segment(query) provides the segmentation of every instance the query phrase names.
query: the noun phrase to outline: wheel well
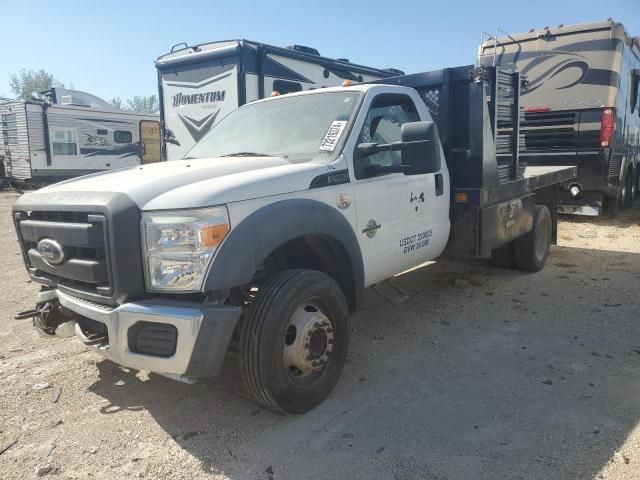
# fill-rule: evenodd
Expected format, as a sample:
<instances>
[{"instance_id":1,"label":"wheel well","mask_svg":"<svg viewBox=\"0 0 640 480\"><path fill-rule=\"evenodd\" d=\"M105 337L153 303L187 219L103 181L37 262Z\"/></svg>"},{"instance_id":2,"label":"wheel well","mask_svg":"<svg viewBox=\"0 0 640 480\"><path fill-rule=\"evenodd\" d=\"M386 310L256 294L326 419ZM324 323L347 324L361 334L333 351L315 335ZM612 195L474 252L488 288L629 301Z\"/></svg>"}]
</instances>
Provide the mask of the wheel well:
<instances>
[{"instance_id":1,"label":"wheel well","mask_svg":"<svg viewBox=\"0 0 640 480\"><path fill-rule=\"evenodd\" d=\"M334 279L343 291L351 312L355 312L357 300L357 286L354 278L353 267L346 250L339 241L330 236L313 234L294 238L272 252L261 265L256 273L262 282L279 271L288 269L301 268L312 269L325 273Z\"/></svg>"}]
</instances>

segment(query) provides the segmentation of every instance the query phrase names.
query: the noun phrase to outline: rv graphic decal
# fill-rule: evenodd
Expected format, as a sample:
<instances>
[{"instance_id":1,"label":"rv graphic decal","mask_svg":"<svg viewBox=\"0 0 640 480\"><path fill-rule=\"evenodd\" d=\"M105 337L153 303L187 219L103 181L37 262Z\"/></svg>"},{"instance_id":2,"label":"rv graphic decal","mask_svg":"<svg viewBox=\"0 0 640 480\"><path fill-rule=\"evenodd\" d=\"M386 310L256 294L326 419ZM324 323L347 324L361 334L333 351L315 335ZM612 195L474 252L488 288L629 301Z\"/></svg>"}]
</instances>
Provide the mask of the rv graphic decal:
<instances>
[{"instance_id":1,"label":"rv graphic decal","mask_svg":"<svg viewBox=\"0 0 640 480\"><path fill-rule=\"evenodd\" d=\"M173 131L167 128L165 133L164 140L165 142L180 146L180 142L177 139Z\"/></svg>"},{"instance_id":2,"label":"rv graphic decal","mask_svg":"<svg viewBox=\"0 0 640 480\"><path fill-rule=\"evenodd\" d=\"M83 157L102 156L117 156L118 158L122 158L139 155L140 149L139 143L128 144L109 148L81 148L80 152Z\"/></svg>"},{"instance_id":3,"label":"rv graphic decal","mask_svg":"<svg viewBox=\"0 0 640 480\"><path fill-rule=\"evenodd\" d=\"M549 66L545 72L529 79L522 93L525 95L534 91L541 87L544 82L554 78L560 81L560 85L555 88L559 90L564 90L579 84L584 85L596 85L610 87L616 86L618 82L618 75L615 71L599 68L593 68L587 63L589 56L595 52L615 51L619 40L615 39L606 40L591 40L572 43L556 49L541 51L519 51L511 53L497 53L497 64L502 65L515 64L521 62L528 61L524 67L518 67L521 73L526 76L535 68L544 65ZM491 48L485 50L484 57L489 59Z\"/></svg>"},{"instance_id":4,"label":"rv graphic decal","mask_svg":"<svg viewBox=\"0 0 640 480\"><path fill-rule=\"evenodd\" d=\"M83 132L83 134L87 137L84 142L83 146L90 147L94 146L97 147L107 147L112 145L107 138L98 136L91 135Z\"/></svg>"},{"instance_id":5,"label":"rv graphic decal","mask_svg":"<svg viewBox=\"0 0 640 480\"><path fill-rule=\"evenodd\" d=\"M185 115L178 114L178 116L181 120L189 132L193 139L197 142L208 132L215 120L220 111L220 108L214 112L210 114L199 120L196 120Z\"/></svg>"},{"instance_id":6,"label":"rv graphic decal","mask_svg":"<svg viewBox=\"0 0 640 480\"><path fill-rule=\"evenodd\" d=\"M258 66L260 63L258 56L260 55L255 47L247 45L246 56L246 63L245 67L247 73L258 74L262 73L264 76L299 82L313 84L316 82L291 69L273 58L268 53L261 58L262 70L260 73Z\"/></svg>"},{"instance_id":7,"label":"rv graphic decal","mask_svg":"<svg viewBox=\"0 0 640 480\"><path fill-rule=\"evenodd\" d=\"M225 90L219 90L217 91L212 91L203 93L187 94L180 92L173 96L173 108L183 105L200 104L207 103L222 102L225 100L226 92Z\"/></svg>"},{"instance_id":8,"label":"rv graphic decal","mask_svg":"<svg viewBox=\"0 0 640 480\"><path fill-rule=\"evenodd\" d=\"M529 52L502 53L498 54L497 63L502 65L530 60L520 71L525 77L535 68L545 64L549 65L547 70L533 78L527 78L527 83L523 90L523 95L533 92L542 86L544 82L556 77L561 80L561 84L555 88L561 90L567 89L579 84L585 85L616 86L618 78L617 72L611 70L589 67L587 54L591 52L615 50L616 39L578 42L564 46L556 50L552 50Z\"/></svg>"},{"instance_id":9,"label":"rv graphic decal","mask_svg":"<svg viewBox=\"0 0 640 480\"><path fill-rule=\"evenodd\" d=\"M179 73L166 73L164 76L167 86L183 88L184 89L199 89L210 84L231 76L235 67L236 66L225 66L223 71L220 72L217 68L211 69L202 69ZM212 70L218 72L212 77Z\"/></svg>"},{"instance_id":10,"label":"rv graphic decal","mask_svg":"<svg viewBox=\"0 0 640 480\"><path fill-rule=\"evenodd\" d=\"M583 80L587 77L589 70L589 65L583 61L575 61L563 60L534 79L528 80L523 92L526 94L534 91L541 87L545 80L548 80L570 69L575 68L575 72L578 76L569 75L565 80L565 84L556 88L559 90L569 88L583 82Z\"/></svg>"}]
</instances>

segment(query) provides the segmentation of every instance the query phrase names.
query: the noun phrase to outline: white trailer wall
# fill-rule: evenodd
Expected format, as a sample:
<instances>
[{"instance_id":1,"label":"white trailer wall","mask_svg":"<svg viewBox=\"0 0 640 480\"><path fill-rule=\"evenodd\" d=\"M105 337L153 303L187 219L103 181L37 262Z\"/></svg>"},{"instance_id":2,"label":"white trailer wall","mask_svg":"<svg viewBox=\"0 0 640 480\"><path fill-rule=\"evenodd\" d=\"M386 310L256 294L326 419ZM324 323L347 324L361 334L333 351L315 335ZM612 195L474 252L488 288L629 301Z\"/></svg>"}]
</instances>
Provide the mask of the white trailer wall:
<instances>
[{"instance_id":1,"label":"white trailer wall","mask_svg":"<svg viewBox=\"0 0 640 480\"><path fill-rule=\"evenodd\" d=\"M11 102L0 105L0 120L2 131L2 141L4 150L6 175L13 178L23 180L31 177L31 172L29 160L29 146L27 120L25 104L21 102Z\"/></svg>"}]
</instances>

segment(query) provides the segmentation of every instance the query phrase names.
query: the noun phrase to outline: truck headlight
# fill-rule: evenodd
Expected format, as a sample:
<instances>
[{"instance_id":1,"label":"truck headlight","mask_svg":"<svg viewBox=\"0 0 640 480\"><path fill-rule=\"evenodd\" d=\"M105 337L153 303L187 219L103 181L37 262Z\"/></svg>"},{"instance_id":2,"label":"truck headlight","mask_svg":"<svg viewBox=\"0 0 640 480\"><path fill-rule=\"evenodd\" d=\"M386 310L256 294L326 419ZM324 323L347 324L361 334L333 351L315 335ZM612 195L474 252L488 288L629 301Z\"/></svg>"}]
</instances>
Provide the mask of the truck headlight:
<instances>
[{"instance_id":1,"label":"truck headlight","mask_svg":"<svg viewBox=\"0 0 640 480\"><path fill-rule=\"evenodd\" d=\"M201 209L143 212L142 217L143 254L145 265L145 277L148 290L159 291L176 291L191 292L201 290L210 261L229 230L228 212L225 206L218 206Z\"/></svg>"}]
</instances>

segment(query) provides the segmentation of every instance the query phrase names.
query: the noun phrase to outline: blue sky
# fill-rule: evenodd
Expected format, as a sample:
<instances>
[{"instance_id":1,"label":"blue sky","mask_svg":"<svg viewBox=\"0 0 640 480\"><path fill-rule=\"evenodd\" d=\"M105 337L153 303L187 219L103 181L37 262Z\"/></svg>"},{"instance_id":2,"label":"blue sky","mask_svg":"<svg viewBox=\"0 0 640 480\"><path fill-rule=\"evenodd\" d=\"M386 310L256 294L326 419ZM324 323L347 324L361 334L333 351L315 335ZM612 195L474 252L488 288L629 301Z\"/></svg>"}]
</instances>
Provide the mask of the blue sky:
<instances>
[{"instance_id":1,"label":"blue sky","mask_svg":"<svg viewBox=\"0 0 640 480\"><path fill-rule=\"evenodd\" d=\"M272 0L268 2L232 1L145 1L80 1L0 0L0 22L3 41L0 50L0 95L10 95L8 75L21 69L45 69L64 82L107 99L117 96L147 95L157 92L156 77L153 60L179 42L197 43L241 37L281 46L299 44L313 46L327 57L346 57L357 63L378 67L397 67L409 73L462 64L472 63L482 31L494 32L497 27L512 33L550 26L613 18L624 23L631 35L640 35L640 0L551 0L481 2L476 0L423 1L379 0L357 1L286 1Z\"/></svg>"}]
</instances>

